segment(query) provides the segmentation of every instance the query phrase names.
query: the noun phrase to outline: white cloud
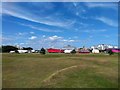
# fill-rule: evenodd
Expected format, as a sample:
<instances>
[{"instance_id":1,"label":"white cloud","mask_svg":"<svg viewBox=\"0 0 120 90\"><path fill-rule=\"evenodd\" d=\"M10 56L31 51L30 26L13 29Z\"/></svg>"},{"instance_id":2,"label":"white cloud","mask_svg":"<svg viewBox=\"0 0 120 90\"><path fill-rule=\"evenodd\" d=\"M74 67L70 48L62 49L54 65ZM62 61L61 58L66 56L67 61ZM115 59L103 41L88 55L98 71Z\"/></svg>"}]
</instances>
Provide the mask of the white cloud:
<instances>
[{"instance_id":1,"label":"white cloud","mask_svg":"<svg viewBox=\"0 0 120 90\"><path fill-rule=\"evenodd\" d=\"M29 2L118 2L120 0L29 0ZM28 0L2 0L2 2L28 2Z\"/></svg>"},{"instance_id":2,"label":"white cloud","mask_svg":"<svg viewBox=\"0 0 120 90\"><path fill-rule=\"evenodd\" d=\"M24 34L19 32L18 35L22 35Z\"/></svg>"},{"instance_id":3,"label":"white cloud","mask_svg":"<svg viewBox=\"0 0 120 90\"><path fill-rule=\"evenodd\" d=\"M104 29L91 29L89 30L84 30L79 32L83 32L90 33L95 33L106 32L108 30Z\"/></svg>"},{"instance_id":4,"label":"white cloud","mask_svg":"<svg viewBox=\"0 0 120 90\"><path fill-rule=\"evenodd\" d=\"M45 32L62 32L62 30L58 30L57 28L56 30L45 28L36 26L25 24L21 23L17 23L19 24L23 26L24 26L37 30ZM34 32L29 32L32 34L34 34Z\"/></svg>"},{"instance_id":5,"label":"white cloud","mask_svg":"<svg viewBox=\"0 0 120 90\"><path fill-rule=\"evenodd\" d=\"M3 42L5 41L9 41L14 40L8 37L3 37L1 38Z\"/></svg>"},{"instance_id":6,"label":"white cloud","mask_svg":"<svg viewBox=\"0 0 120 90\"><path fill-rule=\"evenodd\" d=\"M79 16L79 12L76 12L76 16Z\"/></svg>"},{"instance_id":7,"label":"white cloud","mask_svg":"<svg viewBox=\"0 0 120 90\"><path fill-rule=\"evenodd\" d=\"M17 35L21 36L26 34L28 33L24 33L20 32L16 34L19 34Z\"/></svg>"},{"instance_id":8,"label":"white cloud","mask_svg":"<svg viewBox=\"0 0 120 90\"><path fill-rule=\"evenodd\" d=\"M34 34L34 32L30 32L30 34Z\"/></svg>"},{"instance_id":9,"label":"white cloud","mask_svg":"<svg viewBox=\"0 0 120 90\"><path fill-rule=\"evenodd\" d=\"M19 46L20 45L24 47L31 47L35 49L40 49L42 47L47 48L51 48L49 47L54 48L61 48L66 45L71 45L75 43L80 41L81 42L83 41L78 40L78 38L73 38L75 37L69 38L67 38L60 36L55 35L51 36L42 35L42 38L40 34L40 36L32 36L25 40L21 39L23 40L19 39L16 40L19 42L16 42ZM8 41L5 42L8 44ZM16 43L14 42L12 42L12 43ZM10 43L10 40L9 41Z\"/></svg>"},{"instance_id":10,"label":"white cloud","mask_svg":"<svg viewBox=\"0 0 120 90\"><path fill-rule=\"evenodd\" d=\"M68 40L68 42L75 42L75 40Z\"/></svg>"},{"instance_id":11,"label":"white cloud","mask_svg":"<svg viewBox=\"0 0 120 90\"><path fill-rule=\"evenodd\" d=\"M51 48L56 47L60 47L62 43L63 45L63 42L61 40L64 38L56 35L52 36L48 36L48 37L44 35L43 34L43 39L42 37L39 43L41 43L39 44L45 47L53 47ZM47 43L47 44L46 45L46 43Z\"/></svg>"},{"instance_id":12,"label":"white cloud","mask_svg":"<svg viewBox=\"0 0 120 90\"><path fill-rule=\"evenodd\" d=\"M74 7L77 7L77 3L75 2L73 2Z\"/></svg>"},{"instance_id":13,"label":"white cloud","mask_svg":"<svg viewBox=\"0 0 120 90\"><path fill-rule=\"evenodd\" d=\"M24 32L19 32L15 34L18 35L20 37L22 37L28 35L30 33Z\"/></svg>"},{"instance_id":14,"label":"white cloud","mask_svg":"<svg viewBox=\"0 0 120 90\"><path fill-rule=\"evenodd\" d=\"M37 38L36 36L32 36L28 39L33 40Z\"/></svg>"},{"instance_id":15,"label":"white cloud","mask_svg":"<svg viewBox=\"0 0 120 90\"><path fill-rule=\"evenodd\" d=\"M98 3L93 2L93 3L90 2L85 4L90 8L94 8L98 7L103 8L110 8L116 10L117 10L117 3L102 3L98 2L100 3L96 2Z\"/></svg>"},{"instance_id":16,"label":"white cloud","mask_svg":"<svg viewBox=\"0 0 120 90\"><path fill-rule=\"evenodd\" d=\"M68 43L73 42L78 42L80 40L76 40L70 39L71 40L67 39L65 39L61 41Z\"/></svg>"},{"instance_id":17,"label":"white cloud","mask_svg":"<svg viewBox=\"0 0 120 90\"><path fill-rule=\"evenodd\" d=\"M64 47L62 46L70 44L74 42L78 42L80 40L68 39L70 38L66 39L65 38L60 36L54 35L55 36L51 36L47 37L47 36L44 38L42 38L42 43L40 39L40 42L41 44L39 45L50 47ZM46 45L46 43L47 43L47 44Z\"/></svg>"},{"instance_id":18,"label":"white cloud","mask_svg":"<svg viewBox=\"0 0 120 90\"><path fill-rule=\"evenodd\" d=\"M55 35L48 38L53 41L61 39L63 37L60 37Z\"/></svg>"},{"instance_id":19,"label":"white cloud","mask_svg":"<svg viewBox=\"0 0 120 90\"><path fill-rule=\"evenodd\" d=\"M2 15L2 3L0 3L0 15Z\"/></svg>"},{"instance_id":20,"label":"white cloud","mask_svg":"<svg viewBox=\"0 0 120 90\"><path fill-rule=\"evenodd\" d=\"M24 45L26 43L20 43L20 45Z\"/></svg>"},{"instance_id":21,"label":"white cloud","mask_svg":"<svg viewBox=\"0 0 120 90\"><path fill-rule=\"evenodd\" d=\"M72 5L70 3L69 5L65 4L70 12L81 18L82 18L82 13L85 13L86 12L85 8L81 5L79 5L81 4L77 2L73 2Z\"/></svg>"},{"instance_id":22,"label":"white cloud","mask_svg":"<svg viewBox=\"0 0 120 90\"><path fill-rule=\"evenodd\" d=\"M44 38L47 36L45 35L41 36Z\"/></svg>"},{"instance_id":23,"label":"white cloud","mask_svg":"<svg viewBox=\"0 0 120 90\"><path fill-rule=\"evenodd\" d=\"M66 27L70 24L72 20L67 20L69 19L64 20L59 18L58 19L59 15L54 15L54 14L46 16L40 15L42 16L32 13L34 12L29 12L25 13L26 9L22 7L19 7L13 4L12 5L8 3L5 4L5 2L2 9L2 14L4 15L5 14L16 17L22 19L33 22L37 23L42 24L53 26L62 27ZM45 6L49 7L46 5L45 5Z\"/></svg>"},{"instance_id":24,"label":"white cloud","mask_svg":"<svg viewBox=\"0 0 120 90\"><path fill-rule=\"evenodd\" d=\"M111 19L104 17L99 17L95 18L95 19L100 21L110 26L117 27L118 25L117 21L115 21Z\"/></svg>"}]
</instances>

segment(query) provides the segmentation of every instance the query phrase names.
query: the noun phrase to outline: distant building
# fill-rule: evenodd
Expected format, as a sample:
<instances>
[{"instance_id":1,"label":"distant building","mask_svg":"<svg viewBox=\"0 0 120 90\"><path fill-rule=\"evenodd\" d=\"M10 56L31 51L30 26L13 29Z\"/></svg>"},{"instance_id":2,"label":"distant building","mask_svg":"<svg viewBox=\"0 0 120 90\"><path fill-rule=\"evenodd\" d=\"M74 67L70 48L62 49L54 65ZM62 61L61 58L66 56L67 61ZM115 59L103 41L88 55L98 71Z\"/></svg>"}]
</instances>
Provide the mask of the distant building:
<instances>
[{"instance_id":1,"label":"distant building","mask_svg":"<svg viewBox=\"0 0 120 90\"><path fill-rule=\"evenodd\" d=\"M71 50L76 49L76 47L69 45L65 46L61 49L64 50Z\"/></svg>"},{"instance_id":2,"label":"distant building","mask_svg":"<svg viewBox=\"0 0 120 90\"><path fill-rule=\"evenodd\" d=\"M91 46L90 49L96 49L101 50L105 50L109 48L119 48L116 46L114 46L106 44L98 44L100 45Z\"/></svg>"},{"instance_id":3,"label":"distant building","mask_svg":"<svg viewBox=\"0 0 120 90\"><path fill-rule=\"evenodd\" d=\"M90 53L89 49L84 46L82 47L84 48L79 48L77 52L80 53Z\"/></svg>"},{"instance_id":4,"label":"distant building","mask_svg":"<svg viewBox=\"0 0 120 90\"><path fill-rule=\"evenodd\" d=\"M118 46L114 46L114 48L118 48Z\"/></svg>"}]
</instances>

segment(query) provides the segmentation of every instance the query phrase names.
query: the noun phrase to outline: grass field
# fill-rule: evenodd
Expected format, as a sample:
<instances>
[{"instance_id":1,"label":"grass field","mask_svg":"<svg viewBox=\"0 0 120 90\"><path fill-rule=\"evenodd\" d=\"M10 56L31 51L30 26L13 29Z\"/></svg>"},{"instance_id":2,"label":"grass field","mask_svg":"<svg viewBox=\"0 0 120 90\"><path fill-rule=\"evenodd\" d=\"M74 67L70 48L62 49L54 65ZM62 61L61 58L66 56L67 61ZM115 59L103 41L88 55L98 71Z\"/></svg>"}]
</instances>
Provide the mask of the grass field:
<instances>
[{"instance_id":1,"label":"grass field","mask_svg":"<svg viewBox=\"0 0 120 90\"><path fill-rule=\"evenodd\" d=\"M111 55L111 56L103 54L93 54L83 55L77 54L73 55L69 54L48 54L44 55L36 54L2 54L2 58L3 76L2 80L3 88L114 88L118 87L118 56L116 55Z\"/></svg>"}]
</instances>

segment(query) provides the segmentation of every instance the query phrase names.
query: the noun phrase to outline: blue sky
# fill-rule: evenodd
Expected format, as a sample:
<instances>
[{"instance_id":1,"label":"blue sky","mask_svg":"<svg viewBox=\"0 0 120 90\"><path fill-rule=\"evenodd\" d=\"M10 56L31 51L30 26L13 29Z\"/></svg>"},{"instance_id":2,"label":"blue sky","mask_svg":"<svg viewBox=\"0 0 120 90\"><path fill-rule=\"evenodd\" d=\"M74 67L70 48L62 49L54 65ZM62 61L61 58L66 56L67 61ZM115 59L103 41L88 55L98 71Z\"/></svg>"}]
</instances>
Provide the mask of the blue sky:
<instances>
[{"instance_id":1,"label":"blue sky","mask_svg":"<svg viewBox=\"0 0 120 90\"><path fill-rule=\"evenodd\" d=\"M118 45L118 7L117 3L109 2L57 2L10 2L3 2L2 5L2 12L0 12L2 16L2 44L5 45L19 45L24 47L28 47L29 46L35 48L33 49L38 49L42 47L48 48L51 47L59 48L69 44L77 47L81 47L84 46L89 47L93 45L101 44L105 44Z\"/></svg>"}]
</instances>

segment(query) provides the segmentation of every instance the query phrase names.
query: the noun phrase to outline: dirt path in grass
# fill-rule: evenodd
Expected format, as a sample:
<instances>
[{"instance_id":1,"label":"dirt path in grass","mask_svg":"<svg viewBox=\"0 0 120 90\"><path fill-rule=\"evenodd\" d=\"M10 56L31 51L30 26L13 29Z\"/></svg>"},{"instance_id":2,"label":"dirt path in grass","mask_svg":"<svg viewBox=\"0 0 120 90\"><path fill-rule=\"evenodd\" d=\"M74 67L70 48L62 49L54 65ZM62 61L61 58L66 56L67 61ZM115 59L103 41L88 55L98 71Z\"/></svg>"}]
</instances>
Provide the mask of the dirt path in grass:
<instances>
[{"instance_id":1,"label":"dirt path in grass","mask_svg":"<svg viewBox=\"0 0 120 90\"><path fill-rule=\"evenodd\" d=\"M41 82L43 83L50 82L51 79L55 76L59 74L64 71L68 71L67 70L79 67L83 67L87 65L77 65L79 64L71 66L70 66L59 70L55 72ZM92 60L93 61L94 59L94 61L97 65L98 61L96 61L96 59L92 58L84 58L86 59L83 58L81 59L88 60ZM108 62L106 61L103 60L99 61L100 64L103 64L104 62L104 64ZM92 65L93 68L97 66L95 64L94 66ZM83 62L82 64L84 64Z\"/></svg>"},{"instance_id":2,"label":"dirt path in grass","mask_svg":"<svg viewBox=\"0 0 120 90\"><path fill-rule=\"evenodd\" d=\"M67 67L59 70L55 72L48 77L42 81L42 84L49 83L51 80L52 79L59 74L70 69L72 69L80 67L85 67L87 65L76 65L68 67ZM93 68L97 66L92 66Z\"/></svg>"},{"instance_id":3,"label":"dirt path in grass","mask_svg":"<svg viewBox=\"0 0 120 90\"><path fill-rule=\"evenodd\" d=\"M60 73L69 69L76 68L79 66L77 65L73 65L75 66L72 66L65 68L62 69L57 71L49 76L49 77L43 80L42 83L50 82L50 81L52 78Z\"/></svg>"},{"instance_id":4,"label":"dirt path in grass","mask_svg":"<svg viewBox=\"0 0 120 90\"><path fill-rule=\"evenodd\" d=\"M67 67L59 70L55 72L48 77L42 81L43 86L46 82L47 83L51 82L52 79L59 74L70 69L72 69L80 67L82 68L87 66L85 65L72 65L74 66ZM93 64L92 68L96 68L98 66L94 65Z\"/></svg>"}]
</instances>

